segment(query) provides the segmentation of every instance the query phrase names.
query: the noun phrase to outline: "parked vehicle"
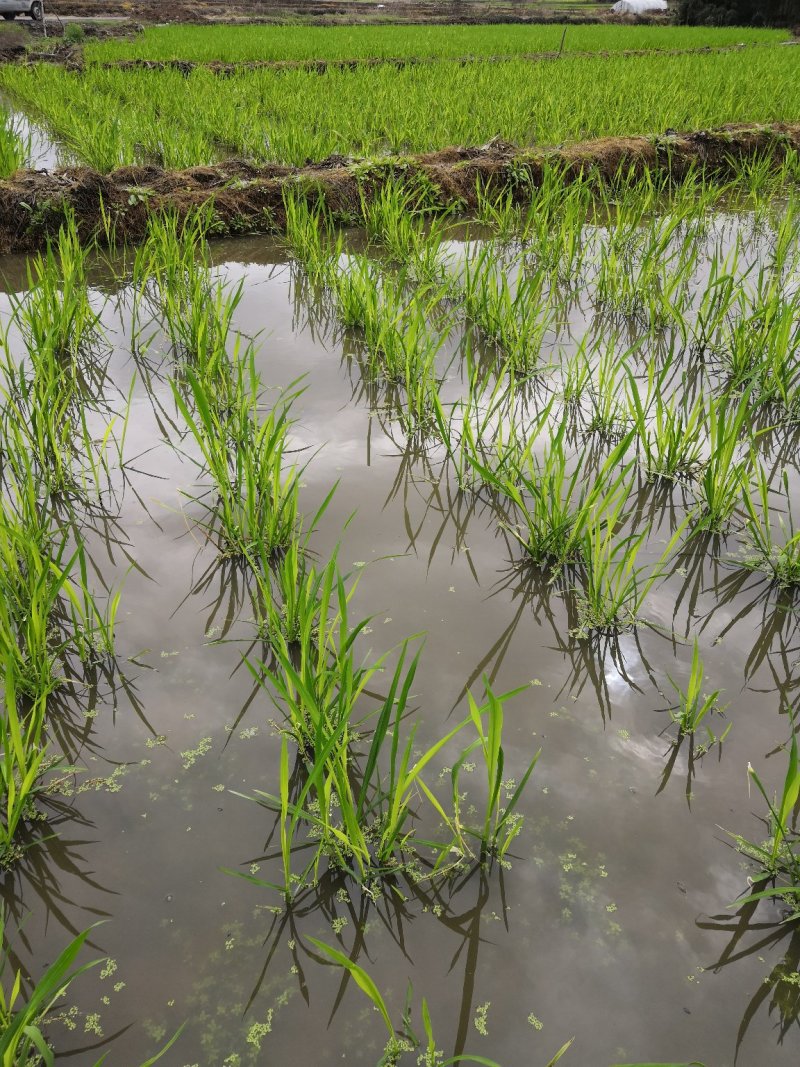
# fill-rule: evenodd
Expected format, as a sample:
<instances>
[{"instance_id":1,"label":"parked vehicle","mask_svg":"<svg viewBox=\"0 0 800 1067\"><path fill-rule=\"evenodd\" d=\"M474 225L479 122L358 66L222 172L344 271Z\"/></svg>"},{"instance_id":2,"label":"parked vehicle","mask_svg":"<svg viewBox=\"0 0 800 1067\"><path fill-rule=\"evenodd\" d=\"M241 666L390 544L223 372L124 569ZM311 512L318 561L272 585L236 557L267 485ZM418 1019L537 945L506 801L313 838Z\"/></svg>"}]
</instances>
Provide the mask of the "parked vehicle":
<instances>
[{"instance_id":1,"label":"parked vehicle","mask_svg":"<svg viewBox=\"0 0 800 1067\"><path fill-rule=\"evenodd\" d=\"M10 21L16 18L17 15L27 15L35 21L42 21L44 17L44 7L43 0L0 0L0 13L4 19Z\"/></svg>"}]
</instances>

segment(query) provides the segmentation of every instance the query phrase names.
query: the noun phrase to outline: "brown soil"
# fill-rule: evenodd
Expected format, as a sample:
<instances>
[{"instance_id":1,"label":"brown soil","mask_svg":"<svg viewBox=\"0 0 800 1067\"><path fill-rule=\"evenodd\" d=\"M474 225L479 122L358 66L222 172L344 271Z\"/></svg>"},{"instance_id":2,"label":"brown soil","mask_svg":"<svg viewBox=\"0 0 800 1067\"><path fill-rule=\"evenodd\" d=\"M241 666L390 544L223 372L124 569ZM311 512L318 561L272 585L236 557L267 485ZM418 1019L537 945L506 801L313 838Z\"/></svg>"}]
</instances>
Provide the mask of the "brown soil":
<instances>
[{"instance_id":1,"label":"brown soil","mask_svg":"<svg viewBox=\"0 0 800 1067\"><path fill-rule=\"evenodd\" d=\"M24 57L30 42L28 36L20 26L6 26L0 36L0 62L15 62Z\"/></svg>"},{"instance_id":2,"label":"brown soil","mask_svg":"<svg viewBox=\"0 0 800 1067\"><path fill-rule=\"evenodd\" d=\"M654 169L667 171L678 181L697 166L722 177L732 172L741 160L770 155L779 164L788 149L800 150L800 124L736 125L685 134L669 134L660 138L608 138L547 150L521 150L497 140L479 148L452 148L411 158L362 161L358 167L338 156L307 167L257 166L237 161L170 172L151 166L127 167L105 175L86 168L69 168L54 173L22 171L0 184L0 253L41 249L57 232L66 212L73 211L84 240L100 235L102 216L111 219L117 240L136 242L144 236L149 214L171 208L182 214L210 204L215 212L215 234L280 231L284 223L283 194L286 186L305 189L311 197L323 196L333 214L344 221L357 219L362 189L368 196L392 176L408 180L422 177L439 189L441 206L452 205L467 211L474 207L477 181L495 190L523 189L525 175L536 186L546 164L561 164L571 177L590 171L610 180L620 171L639 173Z\"/></svg>"},{"instance_id":3,"label":"brown soil","mask_svg":"<svg viewBox=\"0 0 800 1067\"><path fill-rule=\"evenodd\" d=\"M549 11L546 3L534 4L524 0L490 4L484 0L452 0L448 3L435 0L383 0L383 7L357 0L51 0L48 9L51 14L92 17L125 15L144 22L274 22L306 20L319 24L332 23L396 22L417 23L465 23L599 21L603 18L577 0L572 10Z\"/></svg>"},{"instance_id":4,"label":"brown soil","mask_svg":"<svg viewBox=\"0 0 800 1067\"><path fill-rule=\"evenodd\" d=\"M178 70L187 75L198 66L222 76L229 76L246 70L267 69L280 72L300 69L323 74L330 70L353 70L360 67L388 65L401 69L405 67L449 63L461 65L518 61L539 62L559 59L562 55L557 51L520 53L482 56L440 57L364 57L334 60L317 59L299 60L265 60L234 62L215 61L157 60L138 59L111 61L100 64L103 69L142 70ZM675 49L632 49L612 51L570 51L567 55L571 58L627 58L657 55L710 54L773 46L754 43L713 47L709 46ZM61 52L62 60L74 69L81 69L82 62L77 52ZM58 61L58 56L47 57Z\"/></svg>"}]
</instances>

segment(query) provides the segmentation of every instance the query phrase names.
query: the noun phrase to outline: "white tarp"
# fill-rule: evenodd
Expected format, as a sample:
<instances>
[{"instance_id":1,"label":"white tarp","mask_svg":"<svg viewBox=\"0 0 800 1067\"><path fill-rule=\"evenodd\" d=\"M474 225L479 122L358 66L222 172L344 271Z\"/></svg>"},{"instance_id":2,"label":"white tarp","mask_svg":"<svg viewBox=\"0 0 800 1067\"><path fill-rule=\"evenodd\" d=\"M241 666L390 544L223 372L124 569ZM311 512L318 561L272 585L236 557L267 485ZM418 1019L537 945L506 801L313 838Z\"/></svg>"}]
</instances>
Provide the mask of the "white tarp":
<instances>
[{"instance_id":1,"label":"white tarp","mask_svg":"<svg viewBox=\"0 0 800 1067\"><path fill-rule=\"evenodd\" d=\"M668 8L667 0L620 0L612 6L611 12L615 14L642 14L655 11L666 11Z\"/></svg>"}]
</instances>

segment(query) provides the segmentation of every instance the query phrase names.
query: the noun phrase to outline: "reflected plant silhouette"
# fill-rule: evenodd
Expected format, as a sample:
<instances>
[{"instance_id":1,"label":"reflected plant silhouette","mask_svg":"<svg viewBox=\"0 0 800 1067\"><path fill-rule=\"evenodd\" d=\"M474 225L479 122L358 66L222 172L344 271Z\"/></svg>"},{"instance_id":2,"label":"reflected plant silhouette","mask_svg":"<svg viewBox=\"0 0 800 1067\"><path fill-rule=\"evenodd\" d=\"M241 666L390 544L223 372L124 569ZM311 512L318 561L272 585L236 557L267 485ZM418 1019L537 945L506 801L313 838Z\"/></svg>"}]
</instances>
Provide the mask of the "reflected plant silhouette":
<instances>
[{"instance_id":1,"label":"reflected plant silhouette","mask_svg":"<svg viewBox=\"0 0 800 1067\"><path fill-rule=\"evenodd\" d=\"M800 835L796 823L798 802L800 798L800 764L796 734L793 729L789 750L789 759L780 795L771 798L753 767L748 764L748 775L767 804L768 816L766 820L767 838L764 842L753 842L737 834L731 834L738 849L761 869L761 877L758 881L764 884L772 883L771 887L760 889L744 898L748 902L771 898L781 899L789 906L788 920L800 918Z\"/></svg>"}]
</instances>

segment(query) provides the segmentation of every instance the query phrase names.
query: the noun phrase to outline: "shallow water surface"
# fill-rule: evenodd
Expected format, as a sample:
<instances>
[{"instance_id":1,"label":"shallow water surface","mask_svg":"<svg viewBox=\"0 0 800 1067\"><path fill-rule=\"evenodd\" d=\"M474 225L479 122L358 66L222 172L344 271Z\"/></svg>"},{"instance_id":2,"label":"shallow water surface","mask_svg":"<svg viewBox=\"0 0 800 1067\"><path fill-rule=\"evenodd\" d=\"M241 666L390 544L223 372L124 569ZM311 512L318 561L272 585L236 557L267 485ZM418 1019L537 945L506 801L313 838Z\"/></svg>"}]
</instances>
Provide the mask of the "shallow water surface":
<instances>
[{"instance_id":1,"label":"shallow water surface","mask_svg":"<svg viewBox=\"0 0 800 1067\"><path fill-rule=\"evenodd\" d=\"M35 972L78 930L100 920L86 957L108 960L76 981L53 1039L78 1064L92 1064L107 1047L111 1064L139 1064L185 1021L183 1036L162 1062L169 1065L377 1063L385 1040L380 1018L352 981L322 962L308 935L357 953L399 1021L410 982L416 1030L424 996L445 1058L468 1051L510 1067L544 1064L567 1039L576 1039L561 1063L602 1067L625 1060L698 1060L715 1067L780 1067L798 1062L800 929L780 924L780 908L729 908L747 889L748 868L724 830L758 837L762 804L748 792L748 761L775 787L785 769L786 707L797 681L797 617L759 579L724 566L736 540L691 549L647 601L649 626L599 645L574 639L571 602L520 566L520 552L489 504L461 492L438 451L409 448L380 409L370 410L349 340L338 337L279 248L262 238L215 244L213 257L228 280L245 280L235 327L259 341L258 367L270 398L302 377L292 437L305 463L301 505L310 517L335 483L339 484L310 546L323 562L337 549L342 570L360 574L352 617L372 617L360 647L377 655L416 633L426 643L412 695L421 746L465 714L465 688L481 694L484 673L496 691L527 687L506 705L507 778L519 778L539 745L543 753L521 805L526 818L507 867L464 872L448 883L404 879L373 901L344 877L327 876L285 913L279 895L222 870L279 878L279 850L272 814L236 794L277 790L279 713L242 663L265 653L254 634L244 575L217 557L198 524L202 509L187 497L204 484L172 399L170 358L160 335L134 356L126 291L98 270L95 295L109 338L107 395L117 410L134 382L124 469L109 525L96 521L87 536L99 576L122 593L116 668L67 696L56 729L77 772L52 819L55 834L3 880L3 897L25 926L14 947ZM700 638L709 687L723 689L731 731L724 745L697 759L669 726L670 681L686 678L693 634ZM642 517L654 508L665 541L670 531L651 486L636 485ZM5 294L22 287L22 261L5 262ZM447 789L455 742L430 777ZM582 332L588 312L578 309L557 343ZM464 386L457 358L448 372L454 394ZM478 774L462 779L481 797Z\"/></svg>"}]
</instances>

